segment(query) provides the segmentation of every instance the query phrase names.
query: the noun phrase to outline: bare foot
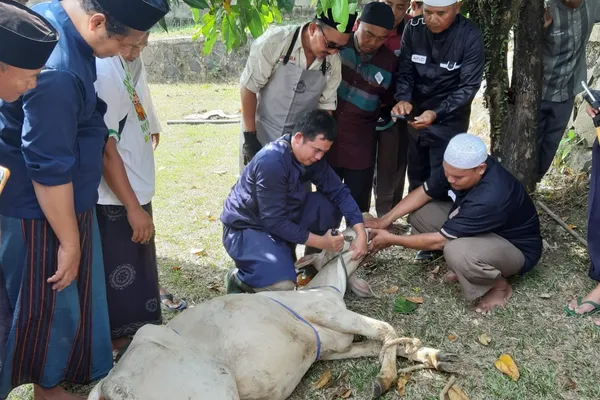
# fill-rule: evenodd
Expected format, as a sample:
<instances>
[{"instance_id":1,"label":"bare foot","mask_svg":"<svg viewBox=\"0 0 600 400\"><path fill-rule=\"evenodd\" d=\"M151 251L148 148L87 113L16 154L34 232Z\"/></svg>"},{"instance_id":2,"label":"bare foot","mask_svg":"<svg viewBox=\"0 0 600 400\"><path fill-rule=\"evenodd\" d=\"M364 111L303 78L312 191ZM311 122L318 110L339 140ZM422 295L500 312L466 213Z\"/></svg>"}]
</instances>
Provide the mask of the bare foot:
<instances>
[{"instance_id":1,"label":"bare foot","mask_svg":"<svg viewBox=\"0 0 600 400\"><path fill-rule=\"evenodd\" d=\"M584 314L589 312L593 310L594 306L588 303L581 304L581 306L577 307L577 297L569 302L568 307L570 310L574 311L578 314ZM591 301L596 303L600 303L600 284L589 293L589 294L582 298L582 303L587 301Z\"/></svg>"},{"instance_id":2,"label":"bare foot","mask_svg":"<svg viewBox=\"0 0 600 400\"><path fill-rule=\"evenodd\" d=\"M80 396L66 392L63 388L58 386L50 389L44 388L34 384L34 400L84 400L88 398L86 397Z\"/></svg>"},{"instance_id":3,"label":"bare foot","mask_svg":"<svg viewBox=\"0 0 600 400\"><path fill-rule=\"evenodd\" d=\"M444 275L443 280L446 283L453 283L458 281L458 277L457 276L454 272L450 271Z\"/></svg>"},{"instance_id":4,"label":"bare foot","mask_svg":"<svg viewBox=\"0 0 600 400\"><path fill-rule=\"evenodd\" d=\"M162 304L171 310L175 310L180 311L187 308L187 304L182 300L174 298L168 291L160 287L160 296Z\"/></svg>"},{"instance_id":5,"label":"bare foot","mask_svg":"<svg viewBox=\"0 0 600 400\"><path fill-rule=\"evenodd\" d=\"M113 339L112 341L113 353L113 359L117 357L120 351L130 343L132 339L128 337L120 337L122 338Z\"/></svg>"},{"instance_id":6,"label":"bare foot","mask_svg":"<svg viewBox=\"0 0 600 400\"><path fill-rule=\"evenodd\" d=\"M506 306L506 302L509 300L512 295L512 288L505 279L501 278L483 297L475 311L484 315L490 315L496 307L504 308Z\"/></svg>"}]
</instances>

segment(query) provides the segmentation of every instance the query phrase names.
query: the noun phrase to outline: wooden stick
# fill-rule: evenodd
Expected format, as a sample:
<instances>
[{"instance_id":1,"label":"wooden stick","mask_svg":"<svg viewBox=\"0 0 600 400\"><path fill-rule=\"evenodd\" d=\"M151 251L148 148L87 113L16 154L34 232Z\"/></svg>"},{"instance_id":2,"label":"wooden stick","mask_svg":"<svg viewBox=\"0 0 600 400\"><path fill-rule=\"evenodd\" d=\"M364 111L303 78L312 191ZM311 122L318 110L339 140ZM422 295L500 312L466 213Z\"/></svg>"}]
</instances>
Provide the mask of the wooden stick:
<instances>
[{"instance_id":1,"label":"wooden stick","mask_svg":"<svg viewBox=\"0 0 600 400\"><path fill-rule=\"evenodd\" d=\"M446 400L446 396L451 387L454 385L456 379L454 375L452 375L450 379L440 394L439 399L442 400Z\"/></svg>"},{"instance_id":2,"label":"wooden stick","mask_svg":"<svg viewBox=\"0 0 600 400\"><path fill-rule=\"evenodd\" d=\"M578 240L583 246L587 248L587 241L572 229L559 217L553 212L542 202L538 200L537 202L540 207L551 217L563 228Z\"/></svg>"},{"instance_id":3,"label":"wooden stick","mask_svg":"<svg viewBox=\"0 0 600 400\"><path fill-rule=\"evenodd\" d=\"M423 369L430 369L431 367L427 364L420 364L416 365L404 368L397 371L397 372L399 375L404 374L415 371Z\"/></svg>"},{"instance_id":4,"label":"wooden stick","mask_svg":"<svg viewBox=\"0 0 600 400\"><path fill-rule=\"evenodd\" d=\"M218 125L227 124L239 124L241 121L241 119L224 119L220 120L198 119L191 119L187 120L167 120L167 125L190 125L213 124L220 124Z\"/></svg>"}]
</instances>

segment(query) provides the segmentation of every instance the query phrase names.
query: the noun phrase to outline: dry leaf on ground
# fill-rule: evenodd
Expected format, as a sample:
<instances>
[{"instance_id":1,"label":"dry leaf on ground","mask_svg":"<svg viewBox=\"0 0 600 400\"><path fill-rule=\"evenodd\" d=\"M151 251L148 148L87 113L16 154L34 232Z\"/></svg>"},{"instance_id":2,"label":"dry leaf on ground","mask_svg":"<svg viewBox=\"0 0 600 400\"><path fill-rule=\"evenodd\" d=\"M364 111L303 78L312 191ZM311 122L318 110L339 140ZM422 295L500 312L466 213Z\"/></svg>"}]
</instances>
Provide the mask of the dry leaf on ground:
<instances>
[{"instance_id":1,"label":"dry leaf on ground","mask_svg":"<svg viewBox=\"0 0 600 400\"><path fill-rule=\"evenodd\" d=\"M543 293L539 295L540 298L547 299L551 298L551 294L547 293Z\"/></svg>"},{"instance_id":2,"label":"dry leaf on ground","mask_svg":"<svg viewBox=\"0 0 600 400\"><path fill-rule=\"evenodd\" d=\"M405 388L410 378L410 374L403 374L398 378L397 385L397 389L400 396L405 396Z\"/></svg>"},{"instance_id":3,"label":"dry leaf on ground","mask_svg":"<svg viewBox=\"0 0 600 400\"><path fill-rule=\"evenodd\" d=\"M577 384L571 378L567 378L566 383L566 387L570 390L575 390L577 388Z\"/></svg>"},{"instance_id":4,"label":"dry leaf on ground","mask_svg":"<svg viewBox=\"0 0 600 400\"><path fill-rule=\"evenodd\" d=\"M331 369L327 369L321 376L318 381L313 383L312 385L315 390L323 388L324 386L328 384L331 379Z\"/></svg>"},{"instance_id":5,"label":"dry leaf on ground","mask_svg":"<svg viewBox=\"0 0 600 400\"><path fill-rule=\"evenodd\" d=\"M382 290L383 293L389 294L393 294L397 292L398 292L399 288L398 286L392 286L392 287L385 289Z\"/></svg>"},{"instance_id":6,"label":"dry leaf on ground","mask_svg":"<svg viewBox=\"0 0 600 400\"><path fill-rule=\"evenodd\" d=\"M568 224L568 228L571 230L573 230L577 228L577 225L572 224Z\"/></svg>"},{"instance_id":7,"label":"dry leaf on ground","mask_svg":"<svg viewBox=\"0 0 600 400\"><path fill-rule=\"evenodd\" d=\"M335 397L345 399L350 398L352 395L352 389L341 388L335 393Z\"/></svg>"},{"instance_id":8,"label":"dry leaf on ground","mask_svg":"<svg viewBox=\"0 0 600 400\"><path fill-rule=\"evenodd\" d=\"M423 304L424 300L424 298L422 297L406 297L406 300L413 303L418 304Z\"/></svg>"},{"instance_id":9,"label":"dry leaf on ground","mask_svg":"<svg viewBox=\"0 0 600 400\"><path fill-rule=\"evenodd\" d=\"M181 269L181 267L179 266L172 266L172 271L180 271Z\"/></svg>"},{"instance_id":10,"label":"dry leaf on ground","mask_svg":"<svg viewBox=\"0 0 600 400\"><path fill-rule=\"evenodd\" d=\"M502 354L499 358L495 363L496 368L513 379L513 381L517 381L519 379L520 375L517 365L509 354Z\"/></svg>"},{"instance_id":11,"label":"dry leaf on ground","mask_svg":"<svg viewBox=\"0 0 600 400\"><path fill-rule=\"evenodd\" d=\"M466 395L458 385L454 384L449 390L448 392L448 396L449 400L469 400L468 396Z\"/></svg>"},{"instance_id":12,"label":"dry leaf on ground","mask_svg":"<svg viewBox=\"0 0 600 400\"><path fill-rule=\"evenodd\" d=\"M439 273L440 269L440 266L436 266L431 272L431 274L435 274L434 275Z\"/></svg>"},{"instance_id":13,"label":"dry leaf on ground","mask_svg":"<svg viewBox=\"0 0 600 400\"><path fill-rule=\"evenodd\" d=\"M489 335L484 333L479 336L479 341L482 345L487 346L489 345L492 339L491 338Z\"/></svg>"},{"instance_id":14,"label":"dry leaf on ground","mask_svg":"<svg viewBox=\"0 0 600 400\"><path fill-rule=\"evenodd\" d=\"M457 335L453 334L451 334L447 336L447 338L449 341L453 341L457 340L458 336L457 338Z\"/></svg>"},{"instance_id":15,"label":"dry leaf on ground","mask_svg":"<svg viewBox=\"0 0 600 400\"><path fill-rule=\"evenodd\" d=\"M206 256L206 250L202 248L192 248L190 251L191 254L198 256Z\"/></svg>"}]
</instances>

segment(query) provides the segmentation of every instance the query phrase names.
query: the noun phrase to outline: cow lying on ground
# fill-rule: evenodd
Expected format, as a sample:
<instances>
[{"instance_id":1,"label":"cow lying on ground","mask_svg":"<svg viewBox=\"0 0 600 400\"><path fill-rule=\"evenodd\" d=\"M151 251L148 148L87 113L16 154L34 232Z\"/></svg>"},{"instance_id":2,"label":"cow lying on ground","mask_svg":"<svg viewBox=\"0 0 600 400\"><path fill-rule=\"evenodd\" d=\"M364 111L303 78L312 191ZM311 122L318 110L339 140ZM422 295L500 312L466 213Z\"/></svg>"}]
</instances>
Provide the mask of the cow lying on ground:
<instances>
[{"instance_id":1,"label":"cow lying on ground","mask_svg":"<svg viewBox=\"0 0 600 400\"><path fill-rule=\"evenodd\" d=\"M176 317L165 326L146 325L139 330L128 349L109 375L97 385L89 396L89 400L178 400L189 399L226 400L249 399L282 400L289 397L313 363L319 360L333 360L363 357L381 357L381 370L373 386L373 397L377 397L391 387L397 378L396 357L401 356L440 370L452 370L453 357L438 350L424 347L415 339L398 340L396 332L391 325L347 310L343 298L349 277L353 274L362 260L352 260L348 242L341 255L323 252L312 259L319 272L305 289L291 292L264 292L256 294L233 294L212 299L186 311ZM354 335L360 335L373 339L354 343ZM354 236L353 230L348 230L343 234Z\"/></svg>"}]
</instances>

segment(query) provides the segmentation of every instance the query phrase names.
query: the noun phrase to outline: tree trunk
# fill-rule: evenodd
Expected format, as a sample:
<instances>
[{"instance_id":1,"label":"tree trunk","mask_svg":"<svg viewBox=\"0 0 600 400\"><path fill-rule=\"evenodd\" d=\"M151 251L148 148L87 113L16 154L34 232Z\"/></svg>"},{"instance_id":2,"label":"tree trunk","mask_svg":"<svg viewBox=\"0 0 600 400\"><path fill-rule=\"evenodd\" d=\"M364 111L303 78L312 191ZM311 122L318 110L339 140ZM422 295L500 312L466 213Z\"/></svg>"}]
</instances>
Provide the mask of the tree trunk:
<instances>
[{"instance_id":1,"label":"tree trunk","mask_svg":"<svg viewBox=\"0 0 600 400\"><path fill-rule=\"evenodd\" d=\"M507 104L507 114L503 130L497 137L492 137L495 141L492 147L493 153L510 172L531 192L535 189L538 167L538 157L536 149L537 115L542 87L542 65L543 17L544 7L543 0L527 0L522 4L515 32L515 48L514 53L512 87L514 91L514 104Z\"/></svg>"}]
</instances>

